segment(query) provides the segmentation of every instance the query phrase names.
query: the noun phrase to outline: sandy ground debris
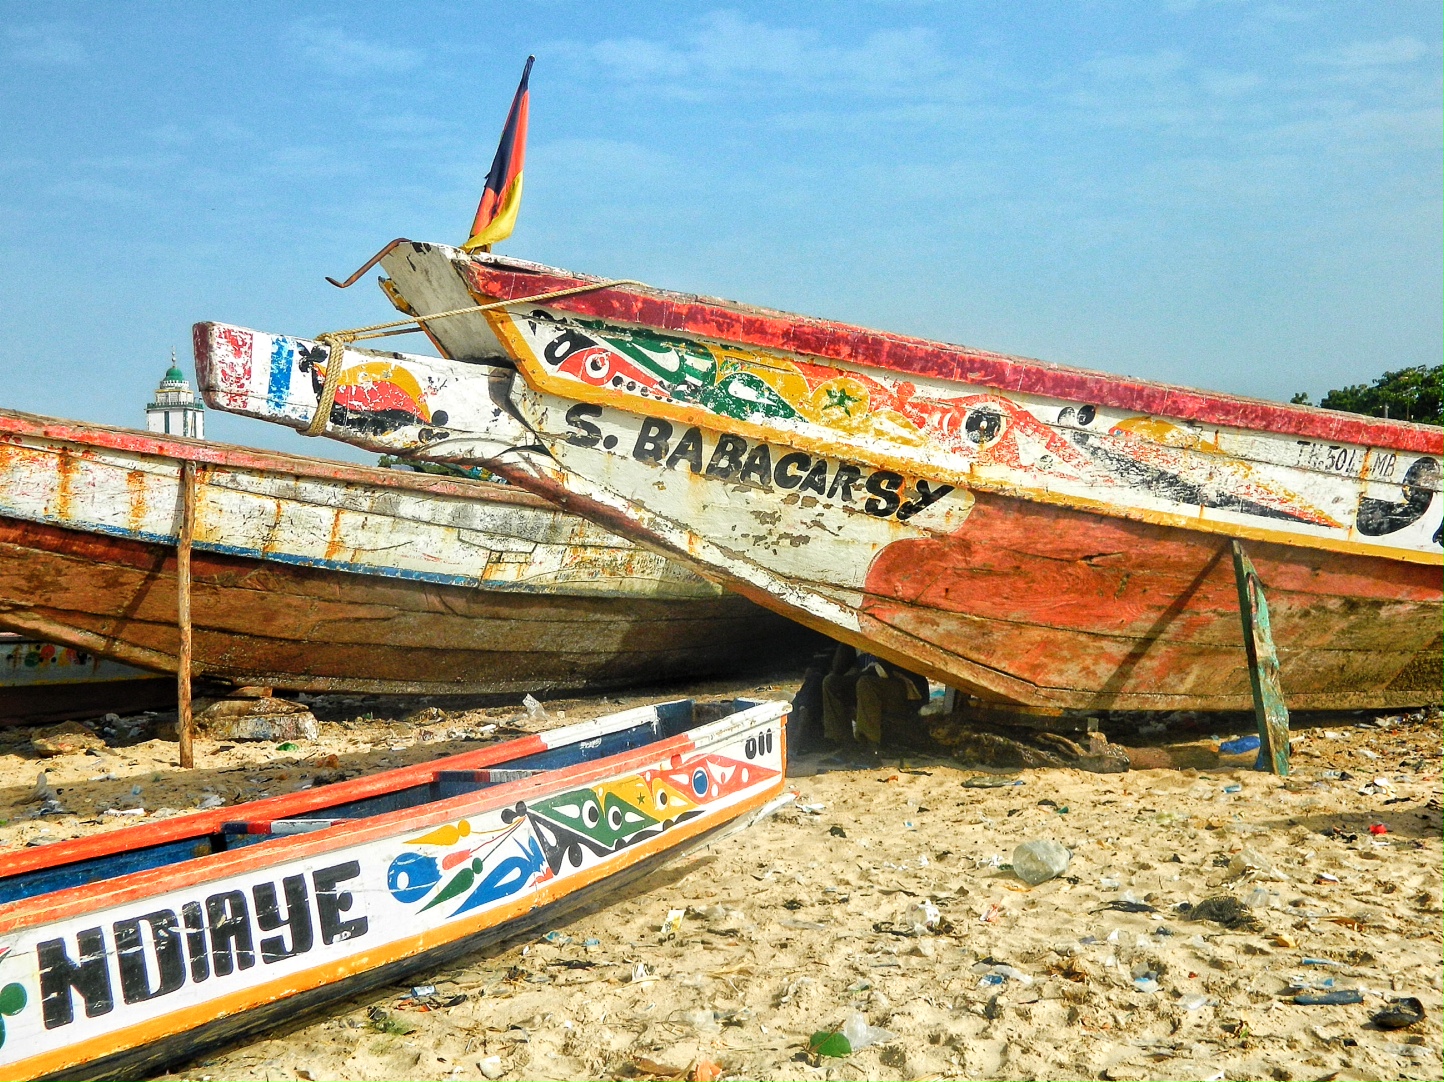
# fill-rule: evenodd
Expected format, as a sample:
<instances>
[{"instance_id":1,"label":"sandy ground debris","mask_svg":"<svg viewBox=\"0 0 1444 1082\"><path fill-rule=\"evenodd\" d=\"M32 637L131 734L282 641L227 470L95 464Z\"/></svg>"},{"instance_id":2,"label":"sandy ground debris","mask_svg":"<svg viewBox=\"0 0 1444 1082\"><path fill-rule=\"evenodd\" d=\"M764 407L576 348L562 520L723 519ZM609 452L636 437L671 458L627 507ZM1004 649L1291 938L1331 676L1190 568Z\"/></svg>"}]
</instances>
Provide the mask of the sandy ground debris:
<instances>
[{"instance_id":1,"label":"sandy ground debris","mask_svg":"<svg viewBox=\"0 0 1444 1082\"><path fill-rule=\"evenodd\" d=\"M794 808L657 873L632 892L535 936L475 956L408 985L341 1002L265 1037L227 1047L167 1076L200 1079L416 1079L680 1077L710 1060L731 1078L1441 1078L1440 738L1437 717L1352 717L1296 729L1293 778L1279 780L1219 754L1213 736L1131 752L1136 763L1201 763L1103 776L1064 768L989 774L934 755L871 759L815 752L793 756ZM50 842L456 753L488 741L679 695L790 698L797 685L713 685L548 703L545 719L506 704L446 710L419 702L326 696L310 704L322 723L319 739L282 751L272 744L197 742L197 770L180 772L175 742L152 737L163 714L110 720L104 746L39 760L25 728L0 733L0 850ZM1063 875L1031 888L1010 870L1015 846L1046 837L1073 853ZM809 1036L841 1025L855 1011L886 1038L840 1059L807 1055ZM1380 1030L1368 1020L1390 997L1422 999L1426 1023L1403 1031ZM1230 928L1178 908L1218 897L1233 898L1240 924ZM1362 1005L1298 1006L1294 992L1360 989ZM42 768L50 791L36 796Z\"/></svg>"}]
</instances>

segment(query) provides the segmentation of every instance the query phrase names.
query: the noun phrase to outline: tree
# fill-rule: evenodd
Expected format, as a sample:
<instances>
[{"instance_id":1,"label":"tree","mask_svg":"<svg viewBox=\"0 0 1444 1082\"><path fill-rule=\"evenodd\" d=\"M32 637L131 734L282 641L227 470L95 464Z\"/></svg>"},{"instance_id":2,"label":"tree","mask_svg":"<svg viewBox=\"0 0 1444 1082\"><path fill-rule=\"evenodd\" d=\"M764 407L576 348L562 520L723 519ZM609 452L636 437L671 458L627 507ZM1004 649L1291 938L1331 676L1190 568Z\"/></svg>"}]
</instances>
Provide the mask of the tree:
<instances>
[{"instance_id":1,"label":"tree","mask_svg":"<svg viewBox=\"0 0 1444 1082\"><path fill-rule=\"evenodd\" d=\"M1329 391L1318 404L1323 408L1444 426L1444 412L1441 408L1441 399L1444 395L1444 365L1428 367L1422 365L1385 373L1371 384L1357 384ZM1296 404L1311 404L1307 393L1299 392L1289 400Z\"/></svg>"}]
</instances>

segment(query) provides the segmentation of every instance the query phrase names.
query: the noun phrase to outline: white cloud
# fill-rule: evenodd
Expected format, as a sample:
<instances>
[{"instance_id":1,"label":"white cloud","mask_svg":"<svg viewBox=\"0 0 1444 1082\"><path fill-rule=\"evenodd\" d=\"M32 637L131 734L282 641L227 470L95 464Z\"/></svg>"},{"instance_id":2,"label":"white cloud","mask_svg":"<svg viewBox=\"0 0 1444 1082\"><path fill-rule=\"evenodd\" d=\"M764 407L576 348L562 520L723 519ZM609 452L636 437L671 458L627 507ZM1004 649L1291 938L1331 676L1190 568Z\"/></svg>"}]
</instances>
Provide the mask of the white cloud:
<instances>
[{"instance_id":1,"label":"white cloud","mask_svg":"<svg viewBox=\"0 0 1444 1082\"><path fill-rule=\"evenodd\" d=\"M70 29L57 24L39 24L30 26L11 26L6 29L6 36L11 44L6 54L13 60L43 65L62 66L73 66L83 64L87 58L86 49L75 37Z\"/></svg>"},{"instance_id":2,"label":"white cloud","mask_svg":"<svg viewBox=\"0 0 1444 1082\"><path fill-rule=\"evenodd\" d=\"M1085 70L1104 79L1121 81L1130 80L1159 81L1175 76L1184 69L1187 63L1185 55L1181 51L1169 49L1147 54L1099 54L1085 65Z\"/></svg>"},{"instance_id":3,"label":"white cloud","mask_svg":"<svg viewBox=\"0 0 1444 1082\"><path fill-rule=\"evenodd\" d=\"M1332 67L1350 69L1407 65L1427 57L1437 55L1439 50L1431 47L1417 38L1402 36L1385 41L1352 43L1330 50L1313 52L1303 57L1307 62Z\"/></svg>"},{"instance_id":4,"label":"white cloud","mask_svg":"<svg viewBox=\"0 0 1444 1082\"><path fill-rule=\"evenodd\" d=\"M98 178L73 178L59 181L51 186L48 193L50 197L60 202L90 203L111 206L133 206L146 200L136 189Z\"/></svg>"},{"instance_id":5,"label":"white cloud","mask_svg":"<svg viewBox=\"0 0 1444 1082\"><path fill-rule=\"evenodd\" d=\"M747 87L762 90L777 86L821 92L880 93L915 87L949 72L955 64L939 52L933 32L925 28L875 31L854 47L829 45L816 30L773 26L743 18L731 12L716 12L703 19L700 25L674 42L640 38L613 38L591 43L563 42L554 51L581 64L599 66L618 82L647 85L679 97L698 97L723 88Z\"/></svg>"},{"instance_id":6,"label":"white cloud","mask_svg":"<svg viewBox=\"0 0 1444 1082\"><path fill-rule=\"evenodd\" d=\"M289 35L293 46L309 59L334 75L359 76L406 71L416 68L421 60L421 54L415 49L372 42L351 36L338 27L309 21L293 24Z\"/></svg>"}]
</instances>

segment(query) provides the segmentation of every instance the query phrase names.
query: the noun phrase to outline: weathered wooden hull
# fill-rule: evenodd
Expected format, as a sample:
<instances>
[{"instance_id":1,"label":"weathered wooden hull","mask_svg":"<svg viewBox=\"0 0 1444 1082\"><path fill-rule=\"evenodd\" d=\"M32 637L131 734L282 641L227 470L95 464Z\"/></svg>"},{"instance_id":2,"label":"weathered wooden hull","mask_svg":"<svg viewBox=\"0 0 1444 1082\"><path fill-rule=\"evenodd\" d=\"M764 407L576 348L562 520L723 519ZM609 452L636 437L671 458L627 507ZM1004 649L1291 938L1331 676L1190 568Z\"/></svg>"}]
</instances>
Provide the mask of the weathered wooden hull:
<instances>
[{"instance_id":1,"label":"weathered wooden hull","mask_svg":"<svg viewBox=\"0 0 1444 1082\"><path fill-rule=\"evenodd\" d=\"M179 528L179 465L188 459L198 464L198 521L192 561L194 674L298 690L444 694L594 688L706 675L783 662L814 645L810 633L525 492L498 485L359 467L0 412L0 625L147 669L174 672L177 662L175 538Z\"/></svg>"},{"instance_id":2,"label":"weathered wooden hull","mask_svg":"<svg viewBox=\"0 0 1444 1082\"><path fill-rule=\"evenodd\" d=\"M392 300L424 315L502 299L501 308L427 322L431 338L452 361L348 351L326 433L349 442L453 461L480 461L617 531L700 566L750 597L985 699L1044 709L1247 709L1252 702L1228 555L1230 539L1243 538L1268 590L1289 702L1295 709L1410 705L1440 698L1440 466L1444 437L1437 429L1141 383L643 288L618 288L528 264L405 242L384 257ZM328 354L300 341L201 324L196 339L203 389L212 405L305 428L314 413ZM368 414L367 393L404 372L431 421ZM526 297L581 285L591 291L538 304ZM540 442L550 457L515 449Z\"/></svg>"},{"instance_id":3,"label":"weathered wooden hull","mask_svg":"<svg viewBox=\"0 0 1444 1082\"><path fill-rule=\"evenodd\" d=\"M405 976L530 928L625 884L671 856L741 825L778 802L784 781L786 703L735 703L702 717L689 701L641 709L401 770L31 850L8 858L0 878L0 1079L137 1077L276 1020Z\"/></svg>"},{"instance_id":4,"label":"weathered wooden hull","mask_svg":"<svg viewBox=\"0 0 1444 1082\"><path fill-rule=\"evenodd\" d=\"M148 670L135 668L70 647L0 631L0 726L22 722L32 723L88 716L111 711L124 712L168 704L174 700L175 683Z\"/></svg>"}]
</instances>

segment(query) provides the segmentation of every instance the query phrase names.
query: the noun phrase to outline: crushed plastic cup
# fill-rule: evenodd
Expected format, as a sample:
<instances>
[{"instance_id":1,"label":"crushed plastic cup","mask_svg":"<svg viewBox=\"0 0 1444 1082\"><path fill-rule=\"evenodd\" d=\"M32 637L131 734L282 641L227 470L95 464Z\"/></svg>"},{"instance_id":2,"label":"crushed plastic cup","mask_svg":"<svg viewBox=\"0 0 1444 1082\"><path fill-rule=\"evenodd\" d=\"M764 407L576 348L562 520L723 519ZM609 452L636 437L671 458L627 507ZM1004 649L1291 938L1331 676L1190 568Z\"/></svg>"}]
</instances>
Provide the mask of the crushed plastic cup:
<instances>
[{"instance_id":1,"label":"crushed plastic cup","mask_svg":"<svg viewBox=\"0 0 1444 1082\"><path fill-rule=\"evenodd\" d=\"M1377 836L1387 834L1389 829L1383 824L1372 824L1369 828L1370 834Z\"/></svg>"},{"instance_id":2,"label":"crushed plastic cup","mask_svg":"<svg viewBox=\"0 0 1444 1082\"><path fill-rule=\"evenodd\" d=\"M884 1028L869 1025L865 1016L860 1012L855 1011L850 1013L841 1030L854 1052L875 1044L886 1043L896 1038L893 1033Z\"/></svg>"},{"instance_id":3,"label":"crushed plastic cup","mask_svg":"<svg viewBox=\"0 0 1444 1082\"><path fill-rule=\"evenodd\" d=\"M1030 885L1038 885L1061 874L1068 866L1071 859L1071 852L1059 842L1049 839L1027 841L1016 847L1011 857L1014 873Z\"/></svg>"},{"instance_id":4,"label":"crushed plastic cup","mask_svg":"<svg viewBox=\"0 0 1444 1082\"><path fill-rule=\"evenodd\" d=\"M1033 985L1033 978L1027 974L1010 965L1004 964L999 964L992 967L992 972L1008 979L1017 981L1025 986Z\"/></svg>"},{"instance_id":5,"label":"crushed plastic cup","mask_svg":"<svg viewBox=\"0 0 1444 1082\"><path fill-rule=\"evenodd\" d=\"M1156 979L1149 977L1141 977L1133 979L1133 985L1136 991L1148 994L1156 993L1161 988Z\"/></svg>"},{"instance_id":6,"label":"crushed plastic cup","mask_svg":"<svg viewBox=\"0 0 1444 1082\"><path fill-rule=\"evenodd\" d=\"M704 1008L682 1010L677 1016L677 1020L699 1032L712 1033L720 1032L721 1024L715 1011Z\"/></svg>"},{"instance_id":7,"label":"crushed plastic cup","mask_svg":"<svg viewBox=\"0 0 1444 1082\"><path fill-rule=\"evenodd\" d=\"M1100 888L1104 890L1118 890L1122 884L1116 877L1104 876L1100 880Z\"/></svg>"},{"instance_id":8,"label":"crushed plastic cup","mask_svg":"<svg viewBox=\"0 0 1444 1082\"><path fill-rule=\"evenodd\" d=\"M535 721L549 721L549 716L539 700L529 693L524 696L523 706L529 718Z\"/></svg>"},{"instance_id":9,"label":"crushed plastic cup","mask_svg":"<svg viewBox=\"0 0 1444 1082\"><path fill-rule=\"evenodd\" d=\"M1184 996L1178 1003L1185 1011L1196 1011L1208 1005L1210 1001L1208 996L1200 993L1195 993Z\"/></svg>"},{"instance_id":10,"label":"crushed plastic cup","mask_svg":"<svg viewBox=\"0 0 1444 1082\"><path fill-rule=\"evenodd\" d=\"M1246 847L1231 858L1228 867L1228 876L1231 880L1251 873L1255 878L1284 882L1289 881L1289 877L1275 868L1271 863L1250 848Z\"/></svg>"},{"instance_id":11,"label":"crushed plastic cup","mask_svg":"<svg viewBox=\"0 0 1444 1082\"><path fill-rule=\"evenodd\" d=\"M936 905L927 899L920 899L908 909L908 917L915 929L928 930L934 930L940 925L942 917L941 912Z\"/></svg>"}]
</instances>

